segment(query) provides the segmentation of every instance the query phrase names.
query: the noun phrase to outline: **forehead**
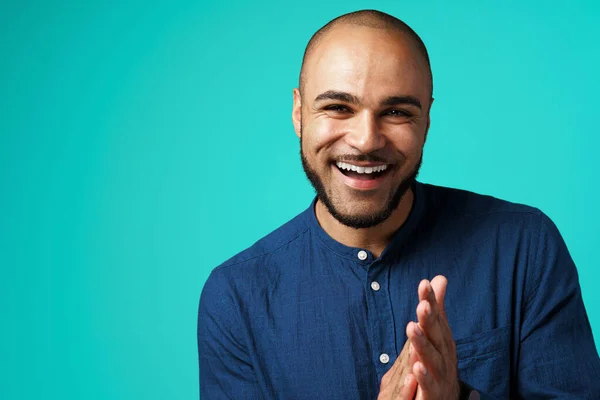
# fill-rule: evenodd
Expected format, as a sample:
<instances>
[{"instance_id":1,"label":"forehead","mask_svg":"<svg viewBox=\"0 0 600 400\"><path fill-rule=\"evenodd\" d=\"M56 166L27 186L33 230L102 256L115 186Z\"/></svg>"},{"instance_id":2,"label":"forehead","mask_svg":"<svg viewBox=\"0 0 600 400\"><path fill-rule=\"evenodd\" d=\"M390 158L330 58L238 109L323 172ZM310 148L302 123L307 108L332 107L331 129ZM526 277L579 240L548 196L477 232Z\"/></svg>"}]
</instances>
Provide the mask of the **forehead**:
<instances>
[{"instance_id":1,"label":"forehead","mask_svg":"<svg viewBox=\"0 0 600 400\"><path fill-rule=\"evenodd\" d=\"M323 91L334 90L350 92L360 97L371 98L402 94L415 96L425 100L429 92L429 82L428 67L424 58L416 49L412 41L399 32L354 25L346 25L334 28L325 35L313 50L306 65L305 92L309 97L309 101Z\"/></svg>"}]
</instances>

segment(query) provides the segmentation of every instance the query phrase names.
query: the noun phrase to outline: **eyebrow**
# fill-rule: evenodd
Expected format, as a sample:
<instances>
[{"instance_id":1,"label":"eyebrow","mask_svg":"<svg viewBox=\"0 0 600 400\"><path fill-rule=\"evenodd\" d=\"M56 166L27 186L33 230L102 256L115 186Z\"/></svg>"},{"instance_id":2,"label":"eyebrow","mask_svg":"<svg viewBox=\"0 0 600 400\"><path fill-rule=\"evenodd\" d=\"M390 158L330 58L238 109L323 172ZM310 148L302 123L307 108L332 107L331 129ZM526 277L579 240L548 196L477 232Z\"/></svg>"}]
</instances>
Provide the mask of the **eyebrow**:
<instances>
[{"instance_id":1,"label":"eyebrow","mask_svg":"<svg viewBox=\"0 0 600 400\"><path fill-rule=\"evenodd\" d=\"M360 102L357 97L349 93L331 90L329 90L320 94L315 98L315 102L326 100L336 100L356 105L361 103Z\"/></svg>"},{"instance_id":2,"label":"eyebrow","mask_svg":"<svg viewBox=\"0 0 600 400\"><path fill-rule=\"evenodd\" d=\"M422 110L421 102L414 96L407 95L405 96L392 96L385 99L381 104L385 106L391 106L403 104L412 105Z\"/></svg>"},{"instance_id":3,"label":"eyebrow","mask_svg":"<svg viewBox=\"0 0 600 400\"><path fill-rule=\"evenodd\" d=\"M332 90L325 91L317 96L314 101L317 102L325 100L335 100L356 105L360 104L360 100L355 96L350 93ZM422 110L421 102L416 97L408 95L404 95L402 96L391 96L384 99L380 104L384 106L391 106L403 104L406 105L412 105Z\"/></svg>"}]
</instances>

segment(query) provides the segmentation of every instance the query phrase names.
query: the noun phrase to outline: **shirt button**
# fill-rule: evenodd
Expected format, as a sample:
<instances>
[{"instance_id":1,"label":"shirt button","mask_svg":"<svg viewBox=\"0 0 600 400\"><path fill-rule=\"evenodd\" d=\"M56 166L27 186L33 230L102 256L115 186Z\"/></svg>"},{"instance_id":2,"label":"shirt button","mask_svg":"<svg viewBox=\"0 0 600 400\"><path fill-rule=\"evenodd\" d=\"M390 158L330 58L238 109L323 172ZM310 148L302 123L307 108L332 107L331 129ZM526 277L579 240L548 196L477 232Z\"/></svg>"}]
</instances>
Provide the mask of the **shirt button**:
<instances>
[{"instance_id":1,"label":"shirt button","mask_svg":"<svg viewBox=\"0 0 600 400\"><path fill-rule=\"evenodd\" d=\"M378 282L374 281L371 284L371 286L372 290L377 291L380 289L380 284Z\"/></svg>"},{"instance_id":2,"label":"shirt button","mask_svg":"<svg viewBox=\"0 0 600 400\"><path fill-rule=\"evenodd\" d=\"M386 364L390 361L388 354L384 353L382 353L379 358L381 363Z\"/></svg>"},{"instance_id":3,"label":"shirt button","mask_svg":"<svg viewBox=\"0 0 600 400\"><path fill-rule=\"evenodd\" d=\"M358 258L362 261L366 260L368 256L366 251L362 250L361 249L358 253Z\"/></svg>"}]
</instances>

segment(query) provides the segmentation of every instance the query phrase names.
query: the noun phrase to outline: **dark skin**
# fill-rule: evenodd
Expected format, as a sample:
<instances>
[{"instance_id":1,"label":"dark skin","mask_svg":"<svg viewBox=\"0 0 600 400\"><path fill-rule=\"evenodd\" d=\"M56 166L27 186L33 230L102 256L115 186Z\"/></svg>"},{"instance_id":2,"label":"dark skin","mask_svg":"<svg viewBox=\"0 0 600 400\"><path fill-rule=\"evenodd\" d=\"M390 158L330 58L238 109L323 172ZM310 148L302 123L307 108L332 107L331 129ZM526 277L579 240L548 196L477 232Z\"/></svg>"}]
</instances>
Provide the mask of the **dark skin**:
<instances>
[{"instance_id":1,"label":"dark skin","mask_svg":"<svg viewBox=\"0 0 600 400\"><path fill-rule=\"evenodd\" d=\"M457 359L455 346L445 312L444 302L447 284L447 279L439 274L432 281L422 280L418 288L419 303L416 310L418 322L411 322L406 326L407 341L401 353L390 370L382 378L378 400L389 399L458 399L460 392L457 371Z\"/></svg>"},{"instance_id":2,"label":"dark skin","mask_svg":"<svg viewBox=\"0 0 600 400\"><path fill-rule=\"evenodd\" d=\"M380 385L380 392L377 400L390 399L413 399L416 392L417 386L417 381L413 372L413 365L418 361L418 357L410 341L411 340L407 340L400 354L388 372L382 378Z\"/></svg>"},{"instance_id":3,"label":"dark skin","mask_svg":"<svg viewBox=\"0 0 600 400\"><path fill-rule=\"evenodd\" d=\"M381 29L342 24L328 31L305 62L305 83L302 93L295 88L292 117L296 133L301 138L306 161L320 178L335 208L345 215L370 215L384 208L394 191L420 161L429 125L429 112L432 102L427 64L404 36ZM419 304L416 310L417 320L406 326L407 341L398 358L382 379L379 399L458 399L459 387L455 346L444 309L447 279L439 275L430 282L425 280L418 287ZM319 200L314 208L320 225L332 238L348 246L367 249L377 258L389 242L391 235L404 224L411 210L414 197L410 189L390 216L378 225L366 228L351 228L339 222ZM376 155L388 165L389 171L375 186L367 189L342 174L334 164L341 156L361 166L353 157L366 154Z\"/></svg>"}]
</instances>

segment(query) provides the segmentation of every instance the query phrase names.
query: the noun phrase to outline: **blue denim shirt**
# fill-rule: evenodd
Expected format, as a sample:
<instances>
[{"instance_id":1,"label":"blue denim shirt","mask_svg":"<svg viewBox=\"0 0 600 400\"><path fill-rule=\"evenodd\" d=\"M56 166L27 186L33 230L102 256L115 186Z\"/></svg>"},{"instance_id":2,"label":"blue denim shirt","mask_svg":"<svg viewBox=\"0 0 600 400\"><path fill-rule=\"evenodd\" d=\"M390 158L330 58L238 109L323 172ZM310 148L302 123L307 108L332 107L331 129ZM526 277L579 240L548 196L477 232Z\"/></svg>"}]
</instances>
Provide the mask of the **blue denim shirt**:
<instances>
[{"instance_id":1,"label":"blue denim shirt","mask_svg":"<svg viewBox=\"0 0 600 400\"><path fill-rule=\"evenodd\" d=\"M314 203L303 213L213 270L203 289L199 305L198 338L201 399L376 399L381 378L392 365L406 342L405 328L408 322L416 319L419 280L441 274L447 277L446 311L456 344L460 379L492 398L550 398L600 399L600 362L582 300L576 268L555 225L539 210L464 191L415 183L415 202L408 218L378 259L364 249L348 247L330 238L315 219Z\"/></svg>"}]
</instances>

